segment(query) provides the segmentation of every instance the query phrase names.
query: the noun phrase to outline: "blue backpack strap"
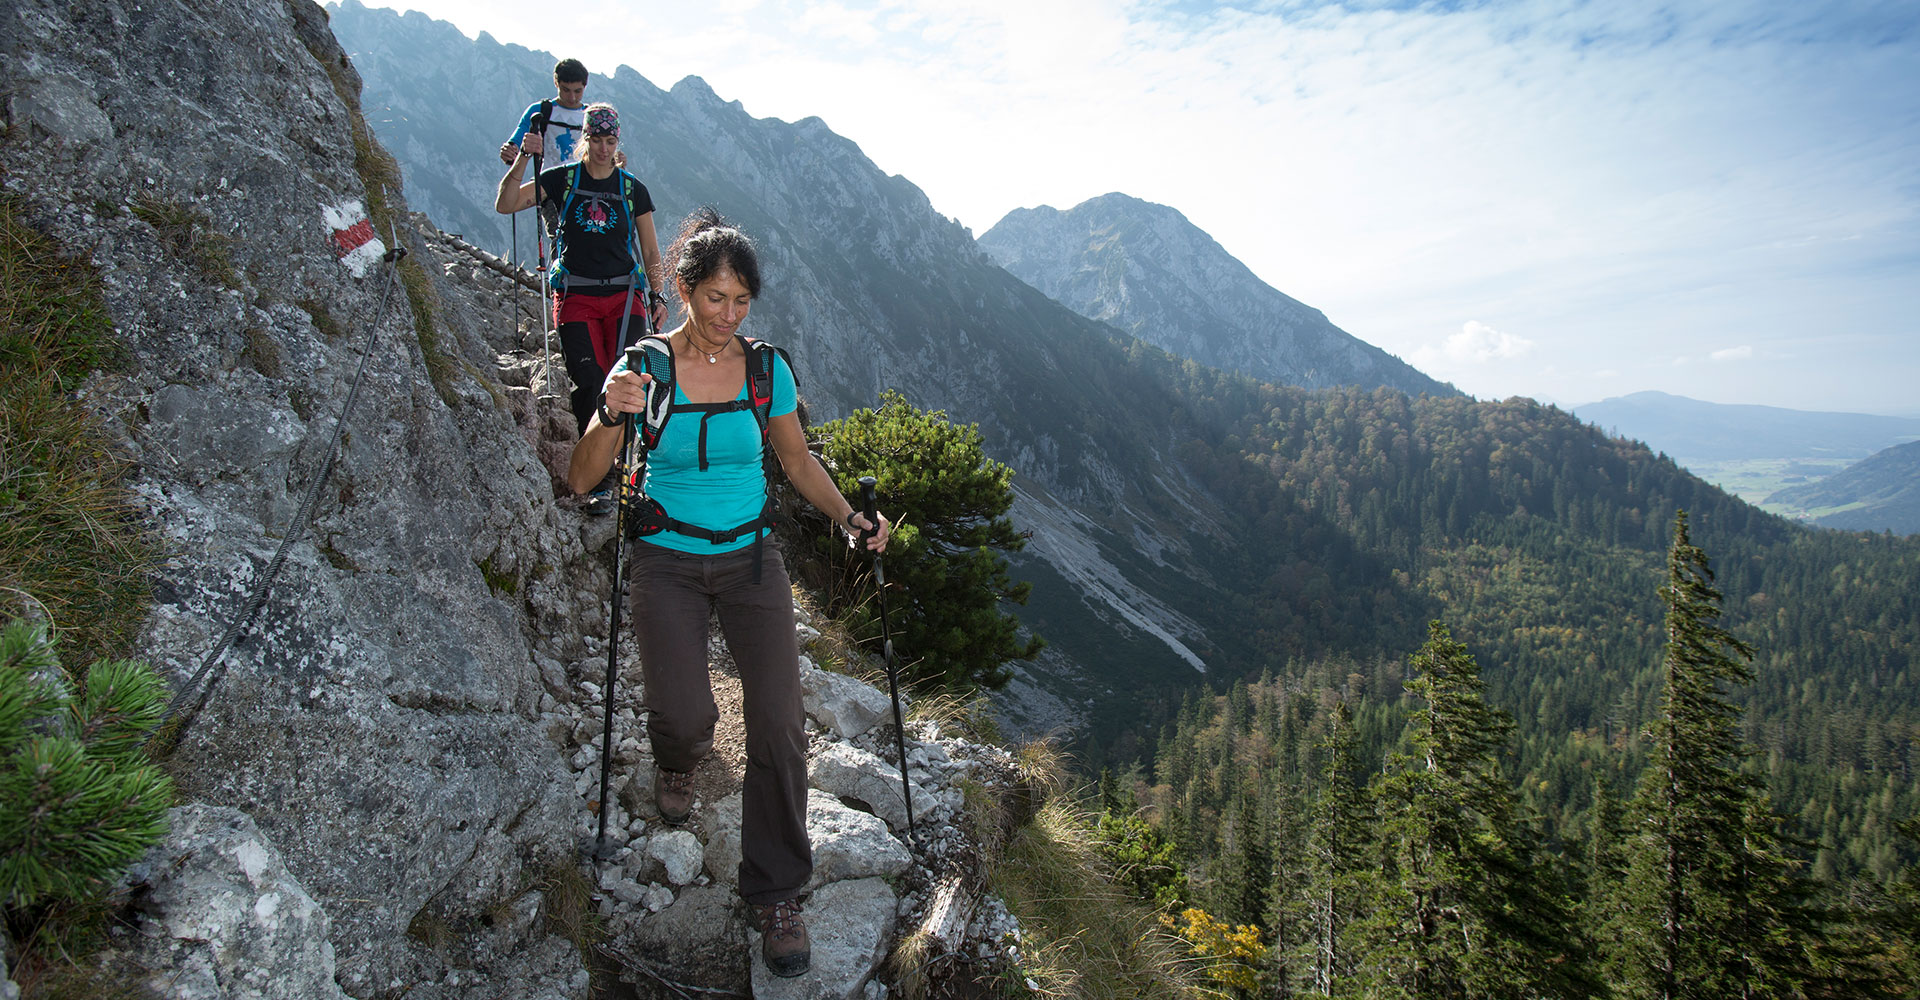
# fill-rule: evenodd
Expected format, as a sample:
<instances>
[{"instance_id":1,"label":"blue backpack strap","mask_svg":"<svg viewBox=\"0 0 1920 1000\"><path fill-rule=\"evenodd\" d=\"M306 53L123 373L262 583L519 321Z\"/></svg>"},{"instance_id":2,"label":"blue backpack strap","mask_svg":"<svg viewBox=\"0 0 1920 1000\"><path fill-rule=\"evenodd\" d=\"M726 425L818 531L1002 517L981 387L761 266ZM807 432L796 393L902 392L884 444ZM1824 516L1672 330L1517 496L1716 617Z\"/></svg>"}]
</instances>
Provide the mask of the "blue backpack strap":
<instances>
[{"instance_id":1,"label":"blue backpack strap","mask_svg":"<svg viewBox=\"0 0 1920 1000\"><path fill-rule=\"evenodd\" d=\"M567 221L579 181L582 164L577 161L568 173L563 199L554 226L553 263L549 270L548 282L551 289L564 292L567 272L564 266L565 246L565 235L567 231Z\"/></svg>"}]
</instances>

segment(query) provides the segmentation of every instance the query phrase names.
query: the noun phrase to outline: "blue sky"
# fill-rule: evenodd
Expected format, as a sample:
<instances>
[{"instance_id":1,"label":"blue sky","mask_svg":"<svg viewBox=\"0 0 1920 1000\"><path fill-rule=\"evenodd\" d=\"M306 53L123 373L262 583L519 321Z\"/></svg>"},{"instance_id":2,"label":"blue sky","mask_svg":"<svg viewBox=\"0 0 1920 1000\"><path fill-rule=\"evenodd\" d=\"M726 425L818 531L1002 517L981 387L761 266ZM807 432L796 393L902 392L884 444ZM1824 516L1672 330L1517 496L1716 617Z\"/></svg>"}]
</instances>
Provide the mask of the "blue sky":
<instances>
[{"instance_id":1,"label":"blue sky","mask_svg":"<svg viewBox=\"0 0 1920 1000\"><path fill-rule=\"evenodd\" d=\"M1010 209L1046 204L1064 208L1113 190L1176 207L1276 288L1325 311L1336 324L1485 399L1521 394L1569 405L1651 388L1718 402L1920 415L1920 14L1915 0L1644 2L1123 3L1080 0L651 4L574 0L580 30L498 0L410 0L401 6L532 48L580 56L596 73L622 63L663 87L695 74L757 116L824 119L885 169L916 182L940 210L982 233Z\"/></svg>"}]
</instances>

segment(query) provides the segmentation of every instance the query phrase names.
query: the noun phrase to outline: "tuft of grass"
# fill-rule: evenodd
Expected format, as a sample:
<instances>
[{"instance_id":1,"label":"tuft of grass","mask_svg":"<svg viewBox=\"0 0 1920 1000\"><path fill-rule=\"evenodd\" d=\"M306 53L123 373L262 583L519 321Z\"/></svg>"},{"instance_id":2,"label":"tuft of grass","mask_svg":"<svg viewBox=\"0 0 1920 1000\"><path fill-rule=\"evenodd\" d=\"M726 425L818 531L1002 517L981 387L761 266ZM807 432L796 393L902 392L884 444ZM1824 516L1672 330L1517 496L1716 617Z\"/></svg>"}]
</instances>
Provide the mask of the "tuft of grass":
<instances>
[{"instance_id":1,"label":"tuft of grass","mask_svg":"<svg viewBox=\"0 0 1920 1000\"><path fill-rule=\"evenodd\" d=\"M450 409L457 406L460 397L453 391L453 379L460 368L442 341L435 319L437 312L437 299L425 270L408 257L398 263L400 278L412 310L415 334L430 381L443 401Z\"/></svg>"},{"instance_id":2,"label":"tuft of grass","mask_svg":"<svg viewBox=\"0 0 1920 1000\"><path fill-rule=\"evenodd\" d=\"M417 912L409 923L406 933L408 937L420 943L444 959L446 950L456 937L454 929L444 916L433 909L431 903Z\"/></svg>"},{"instance_id":3,"label":"tuft of grass","mask_svg":"<svg viewBox=\"0 0 1920 1000\"><path fill-rule=\"evenodd\" d=\"M598 944L607 939L606 928L594 905L594 888L580 866L569 859L559 859L547 867L537 885L543 894L542 911L547 931L571 941L583 956L594 956Z\"/></svg>"},{"instance_id":4,"label":"tuft of grass","mask_svg":"<svg viewBox=\"0 0 1920 1000\"><path fill-rule=\"evenodd\" d=\"M338 320L333 316L324 303L310 298L300 300L294 303L308 313L316 329L330 341L338 341L347 333Z\"/></svg>"},{"instance_id":5,"label":"tuft of grass","mask_svg":"<svg viewBox=\"0 0 1920 1000\"><path fill-rule=\"evenodd\" d=\"M807 584L796 579L793 591L795 603L806 611L812 626L820 635L808 642L803 650L820 668L847 675L884 687L885 681L884 672L873 667L870 660L860 649L848 622L844 619L830 616ZM795 551L800 547L789 538L788 551ZM792 571L798 575L805 571L797 565Z\"/></svg>"},{"instance_id":6,"label":"tuft of grass","mask_svg":"<svg viewBox=\"0 0 1920 1000\"><path fill-rule=\"evenodd\" d=\"M983 691L960 692L941 690L916 695L907 707L906 716L909 721L932 721L943 735L954 735L976 743L999 745L1005 740L998 724L990 714L990 700ZM884 689L885 679L882 675L875 682Z\"/></svg>"},{"instance_id":7,"label":"tuft of grass","mask_svg":"<svg viewBox=\"0 0 1920 1000\"><path fill-rule=\"evenodd\" d=\"M245 344L243 355L259 373L269 378L278 379L282 376L284 369L282 354L277 343L265 329L260 327L249 327L243 333Z\"/></svg>"},{"instance_id":8,"label":"tuft of grass","mask_svg":"<svg viewBox=\"0 0 1920 1000\"><path fill-rule=\"evenodd\" d=\"M91 371L124 368L130 357L114 335L97 275L86 263L62 255L50 239L23 223L10 199L0 199L0 606L50 619L72 664L124 656L144 614L149 592L147 573L158 562L158 545L140 522L141 506L124 484L132 466L99 422L72 397Z\"/></svg>"},{"instance_id":9,"label":"tuft of grass","mask_svg":"<svg viewBox=\"0 0 1920 1000\"><path fill-rule=\"evenodd\" d=\"M131 207L134 216L151 225L162 243L176 255L190 262L205 277L229 288L239 288L240 282L232 264L234 240L231 236L213 231L207 216L185 205L142 193L133 199Z\"/></svg>"},{"instance_id":10,"label":"tuft of grass","mask_svg":"<svg viewBox=\"0 0 1920 1000\"><path fill-rule=\"evenodd\" d=\"M1073 797L1066 756L1053 744L1039 743L1018 748L1016 787L998 791L976 781L961 780L964 825L979 853L986 891L1000 898L1021 924L1022 937L1013 943L1019 958L992 982L977 984L1005 997L1072 997L1078 1000L1192 1000L1217 997L1180 942L1163 927L1157 911L1137 899L1118 881L1100 850L1096 815ZM911 973L927 964L925 943L908 938L892 958L902 991L911 998L928 987Z\"/></svg>"},{"instance_id":11,"label":"tuft of grass","mask_svg":"<svg viewBox=\"0 0 1920 1000\"><path fill-rule=\"evenodd\" d=\"M1138 901L1113 880L1098 849L1093 815L1063 796L1048 800L1008 842L998 863L988 869L988 886L1021 922L1020 960L1009 972L1005 987L1016 994L1103 1000L1216 997L1220 994L1203 985L1201 970L1185 955L1186 949L1162 927L1155 912Z\"/></svg>"},{"instance_id":12,"label":"tuft of grass","mask_svg":"<svg viewBox=\"0 0 1920 1000\"><path fill-rule=\"evenodd\" d=\"M149 984L143 972L114 957L113 952L100 950L107 942L102 936L74 943L87 957L65 960L65 956L50 960L30 944L22 944L19 965L9 972L20 988L22 1000L100 1000L105 997L120 1000L162 1000L163 994Z\"/></svg>"},{"instance_id":13,"label":"tuft of grass","mask_svg":"<svg viewBox=\"0 0 1920 1000\"><path fill-rule=\"evenodd\" d=\"M590 974L589 995L595 997L619 995L621 966L600 949L610 939L604 921L595 908L593 885L577 863L565 859L554 861L546 870L536 886L543 892L542 911L548 933L556 934L572 942L580 954Z\"/></svg>"},{"instance_id":14,"label":"tuft of grass","mask_svg":"<svg viewBox=\"0 0 1920 1000\"><path fill-rule=\"evenodd\" d=\"M497 596L511 596L517 593L518 583L517 579L510 569L504 569L495 565L493 555L489 554L485 559L475 560L475 564L481 573L490 590Z\"/></svg>"}]
</instances>

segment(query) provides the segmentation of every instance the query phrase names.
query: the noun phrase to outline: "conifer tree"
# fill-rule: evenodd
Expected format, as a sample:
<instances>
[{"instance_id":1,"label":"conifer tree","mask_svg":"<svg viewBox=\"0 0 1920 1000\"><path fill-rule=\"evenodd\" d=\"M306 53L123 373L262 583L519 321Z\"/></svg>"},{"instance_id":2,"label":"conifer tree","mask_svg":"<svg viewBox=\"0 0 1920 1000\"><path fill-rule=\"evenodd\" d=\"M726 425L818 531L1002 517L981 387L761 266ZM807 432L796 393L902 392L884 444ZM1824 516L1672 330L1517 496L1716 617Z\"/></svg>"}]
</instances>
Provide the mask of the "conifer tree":
<instances>
[{"instance_id":1,"label":"conifer tree","mask_svg":"<svg viewBox=\"0 0 1920 1000\"><path fill-rule=\"evenodd\" d=\"M1621 846L1627 866L1607 943L1611 978L1624 996L1660 1000L1803 996L1807 976L1804 965L1807 919L1797 903L1797 879L1760 781L1740 769L1746 754L1739 732L1739 708L1728 699L1728 687L1750 683L1752 650L1719 624L1721 602L1705 552L1690 542L1686 511L1676 511L1666 585L1659 591L1666 608L1661 711L1644 734L1650 753L1628 812L1628 835Z\"/></svg>"},{"instance_id":2,"label":"conifer tree","mask_svg":"<svg viewBox=\"0 0 1920 1000\"><path fill-rule=\"evenodd\" d=\"M1363 913L1377 867L1372 826L1372 806L1364 786L1356 780L1358 745L1347 704L1337 701L1331 713L1331 727L1320 747L1325 753L1307 846L1305 895L1295 967L1301 996L1323 998L1359 996L1353 976L1349 926Z\"/></svg>"},{"instance_id":3,"label":"conifer tree","mask_svg":"<svg viewBox=\"0 0 1920 1000\"><path fill-rule=\"evenodd\" d=\"M1514 789L1501 777L1499 762L1514 729L1508 716L1484 704L1478 665L1438 621L1429 625L1429 639L1411 660L1415 675L1405 686L1423 705L1408 721L1407 751L1394 753L1373 792L1381 815L1382 885L1373 910L1355 927L1360 946L1356 958L1367 997L1446 998L1514 998L1581 995L1588 987L1578 975L1566 915L1552 895L1538 890L1530 835L1517 821Z\"/></svg>"},{"instance_id":4,"label":"conifer tree","mask_svg":"<svg viewBox=\"0 0 1920 1000\"><path fill-rule=\"evenodd\" d=\"M1888 943L1886 961L1890 980L1906 990L1906 996L1920 996L1920 862L1908 865L1887 890L1885 899L1870 917L1882 939ZM1920 818L1901 824L1900 830L1911 843L1920 844Z\"/></svg>"},{"instance_id":5,"label":"conifer tree","mask_svg":"<svg viewBox=\"0 0 1920 1000\"><path fill-rule=\"evenodd\" d=\"M880 509L895 521L893 539L885 556L896 645L914 678L950 688L999 687L1012 677L1007 660L1033 658L1046 643L1037 636L1020 639L1018 619L1002 610L1003 604L1025 604L1031 585L1012 582L1005 553L1021 550L1026 542L1006 516L1012 502L1012 469L985 456L977 426L951 424L943 411L920 411L889 389L877 409L864 409L821 426L823 457L842 492L857 501L859 476L876 476ZM845 571L864 578L866 561L839 556ZM845 550L836 533L819 542L829 553ZM860 588L842 588L841 593L861 593Z\"/></svg>"}]
</instances>

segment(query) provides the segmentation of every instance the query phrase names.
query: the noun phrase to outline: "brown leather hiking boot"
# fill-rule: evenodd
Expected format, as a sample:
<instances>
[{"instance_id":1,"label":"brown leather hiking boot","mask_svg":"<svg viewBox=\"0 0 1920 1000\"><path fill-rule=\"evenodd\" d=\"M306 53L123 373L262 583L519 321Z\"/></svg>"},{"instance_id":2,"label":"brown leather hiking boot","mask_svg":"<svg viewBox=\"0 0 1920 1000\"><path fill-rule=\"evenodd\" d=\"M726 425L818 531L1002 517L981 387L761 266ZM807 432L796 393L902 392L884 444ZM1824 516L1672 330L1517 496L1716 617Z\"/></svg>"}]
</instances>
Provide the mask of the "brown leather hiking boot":
<instances>
[{"instance_id":1,"label":"brown leather hiking boot","mask_svg":"<svg viewBox=\"0 0 1920 1000\"><path fill-rule=\"evenodd\" d=\"M789 978L804 974L810 967L810 943L806 927L801 918L802 909L799 900L789 899L766 905L751 906L753 926L762 936L762 954L768 970L778 977Z\"/></svg>"},{"instance_id":2,"label":"brown leather hiking boot","mask_svg":"<svg viewBox=\"0 0 1920 1000\"><path fill-rule=\"evenodd\" d=\"M656 767L654 778L655 802L662 820L671 825L679 825L686 822L691 810L693 798L693 773L677 771Z\"/></svg>"}]
</instances>

